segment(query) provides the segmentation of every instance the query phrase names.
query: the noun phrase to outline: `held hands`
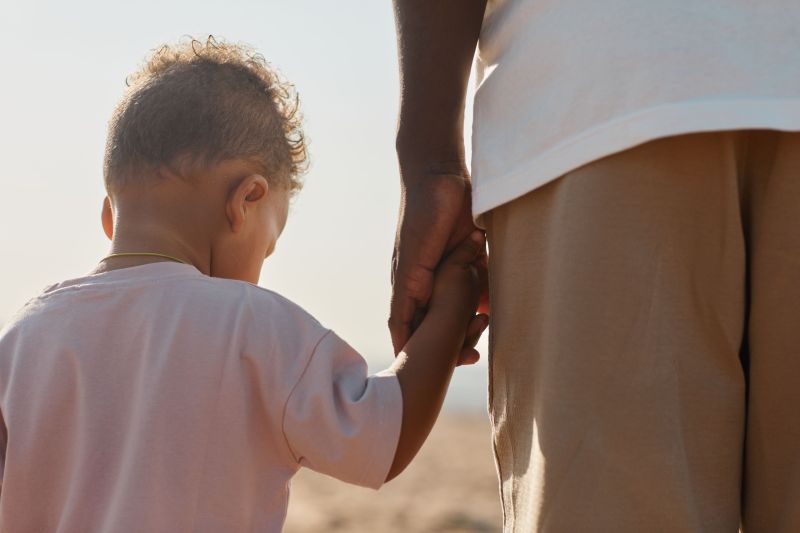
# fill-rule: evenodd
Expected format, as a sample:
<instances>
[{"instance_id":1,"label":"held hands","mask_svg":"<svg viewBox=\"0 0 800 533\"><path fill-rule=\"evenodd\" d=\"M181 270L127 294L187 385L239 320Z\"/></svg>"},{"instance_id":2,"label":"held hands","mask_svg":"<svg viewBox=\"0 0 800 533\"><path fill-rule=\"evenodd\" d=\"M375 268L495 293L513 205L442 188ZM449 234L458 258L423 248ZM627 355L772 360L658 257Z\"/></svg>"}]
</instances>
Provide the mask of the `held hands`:
<instances>
[{"instance_id":1,"label":"held hands","mask_svg":"<svg viewBox=\"0 0 800 533\"><path fill-rule=\"evenodd\" d=\"M392 264L392 300L389 326L395 353L402 349L429 306L434 288L434 275L443 258L477 230L472 221L471 206L471 188L469 176L461 163L437 165L421 172L418 165L402 165L403 180L401 210ZM478 355L473 346L487 323L487 316L475 317L468 328L461 364L475 362ZM488 260L482 243L477 259L473 263L478 272L480 287L481 310L488 310L486 264Z\"/></svg>"},{"instance_id":2,"label":"held hands","mask_svg":"<svg viewBox=\"0 0 800 533\"><path fill-rule=\"evenodd\" d=\"M475 315L481 296L481 281L479 273L479 266L484 257L485 237L482 232L476 230L460 243L444 259L435 272L433 289L427 315L454 319L459 326L468 320L463 347L459 355L459 364L472 364L478 361L479 355L475 347L482 333L488 325L488 316L484 314Z\"/></svg>"},{"instance_id":3,"label":"held hands","mask_svg":"<svg viewBox=\"0 0 800 533\"><path fill-rule=\"evenodd\" d=\"M485 242L485 238L482 232L476 230L456 246L444 259L435 271L433 292L429 304L429 311L436 311L443 309L452 314L460 314L465 319L474 313L477 308L480 288L477 270L474 264L478 259Z\"/></svg>"}]
</instances>

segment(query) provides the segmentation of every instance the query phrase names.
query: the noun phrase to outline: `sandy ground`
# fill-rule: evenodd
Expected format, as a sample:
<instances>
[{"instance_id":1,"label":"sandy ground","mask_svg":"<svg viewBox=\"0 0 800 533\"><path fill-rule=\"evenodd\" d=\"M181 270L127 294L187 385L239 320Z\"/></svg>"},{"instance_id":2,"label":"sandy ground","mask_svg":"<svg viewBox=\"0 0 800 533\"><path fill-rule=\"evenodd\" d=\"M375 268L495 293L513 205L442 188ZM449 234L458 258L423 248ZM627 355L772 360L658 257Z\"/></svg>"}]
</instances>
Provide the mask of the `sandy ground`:
<instances>
[{"instance_id":1,"label":"sandy ground","mask_svg":"<svg viewBox=\"0 0 800 533\"><path fill-rule=\"evenodd\" d=\"M377 491L351 486L304 469L293 480L289 509L285 533L303 533L332 531L362 533L495 532L501 531L501 514L488 420L485 416L473 415L443 414L414 463L399 477Z\"/></svg>"}]
</instances>

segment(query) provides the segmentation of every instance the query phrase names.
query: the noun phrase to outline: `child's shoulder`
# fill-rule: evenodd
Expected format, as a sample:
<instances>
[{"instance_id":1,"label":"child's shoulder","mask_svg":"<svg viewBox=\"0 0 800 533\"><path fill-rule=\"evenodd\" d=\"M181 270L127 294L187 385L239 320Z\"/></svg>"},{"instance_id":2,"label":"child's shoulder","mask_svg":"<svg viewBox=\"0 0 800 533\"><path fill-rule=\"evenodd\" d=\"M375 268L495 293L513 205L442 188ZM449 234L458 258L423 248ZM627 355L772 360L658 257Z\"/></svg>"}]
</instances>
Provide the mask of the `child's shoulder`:
<instances>
[{"instance_id":1,"label":"child's shoulder","mask_svg":"<svg viewBox=\"0 0 800 533\"><path fill-rule=\"evenodd\" d=\"M245 300L235 300L240 304L247 303L255 318L268 316L274 319L284 318L299 324L304 324L318 328L322 328L320 322L301 306L288 298L272 290L244 281L215 278L209 278L214 283L228 286L234 298L238 298L239 291L244 292Z\"/></svg>"},{"instance_id":2,"label":"child's shoulder","mask_svg":"<svg viewBox=\"0 0 800 533\"><path fill-rule=\"evenodd\" d=\"M156 318L159 311L174 316L178 314L191 323L208 325L217 324L236 325L257 336L272 333L283 332L283 336L319 337L327 331L313 316L297 304L274 291L243 281L206 276L192 267L174 264L158 264L119 270L69 280L51 285L31 299L5 323L1 337L8 335L13 330L39 329L45 323L79 322L83 324L104 322L111 315L116 315L118 323L134 317L139 321L147 317Z\"/></svg>"}]
</instances>

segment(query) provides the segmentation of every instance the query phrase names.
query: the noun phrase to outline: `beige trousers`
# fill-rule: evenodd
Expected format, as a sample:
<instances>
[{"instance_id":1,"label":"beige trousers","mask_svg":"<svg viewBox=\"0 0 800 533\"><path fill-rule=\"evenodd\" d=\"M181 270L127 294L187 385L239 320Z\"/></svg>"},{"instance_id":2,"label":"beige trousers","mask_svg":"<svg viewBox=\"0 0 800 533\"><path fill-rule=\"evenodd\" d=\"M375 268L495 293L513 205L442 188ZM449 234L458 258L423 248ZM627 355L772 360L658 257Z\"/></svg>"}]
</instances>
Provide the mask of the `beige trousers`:
<instances>
[{"instance_id":1,"label":"beige trousers","mask_svg":"<svg viewBox=\"0 0 800 533\"><path fill-rule=\"evenodd\" d=\"M765 131L740 131L696 134L661 139L594 162L489 213L486 219L490 248L492 323L490 339L490 402L506 532L662 532L735 533L741 525L746 533L800 533L800 134Z\"/></svg>"}]
</instances>

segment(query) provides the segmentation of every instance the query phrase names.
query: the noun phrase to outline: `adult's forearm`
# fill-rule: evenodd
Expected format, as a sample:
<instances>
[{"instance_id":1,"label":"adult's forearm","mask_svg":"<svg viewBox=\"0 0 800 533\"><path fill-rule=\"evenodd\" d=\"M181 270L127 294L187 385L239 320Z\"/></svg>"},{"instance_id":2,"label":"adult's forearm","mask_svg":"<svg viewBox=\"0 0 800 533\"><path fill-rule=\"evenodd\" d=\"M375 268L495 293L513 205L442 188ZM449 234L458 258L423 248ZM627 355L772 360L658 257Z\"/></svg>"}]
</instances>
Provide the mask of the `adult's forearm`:
<instances>
[{"instance_id":1,"label":"adult's forearm","mask_svg":"<svg viewBox=\"0 0 800 533\"><path fill-rule=\"evenodd\" d=\"M394 0L398 38L401 90L400 112L396 144L401 166L420 164L427 165L451 162L463 163L464 156L463 137L463 117L467 84L487 0Z\"/></svg>"}]
</instances>

